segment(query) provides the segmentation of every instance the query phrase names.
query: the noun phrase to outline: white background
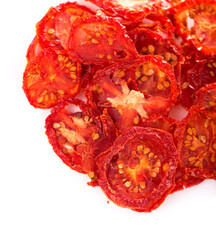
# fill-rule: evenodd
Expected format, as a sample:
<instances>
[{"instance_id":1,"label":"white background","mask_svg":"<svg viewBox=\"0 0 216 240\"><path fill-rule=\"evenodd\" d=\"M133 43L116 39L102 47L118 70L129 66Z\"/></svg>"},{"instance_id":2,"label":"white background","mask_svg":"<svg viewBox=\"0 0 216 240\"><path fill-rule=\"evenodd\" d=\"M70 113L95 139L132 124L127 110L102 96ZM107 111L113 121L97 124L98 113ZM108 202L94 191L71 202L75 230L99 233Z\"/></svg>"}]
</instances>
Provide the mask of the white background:
<instances>
[{"instance_id":1,"label":"white background","mask_svg":"<svg viewBox=\"0 0 216 240\"><path fill-rule=\"evenodd\" d=\"M118 207L111 203L107 204L107 199L99 188L92 188L87 185L88 177L71 170L56 156L48 142L45 134L44 121L49 111L34 109L28 102L22 90L22 76L26 62L25 56L27 48L35 34L35 25L43 16L51 6L55 6L61 1L53 0L13 0L1 2L0 27L0 70L1 74L0 85L0 186L0 240L73 240L86 239L90 240L109 239L164 239L168 240L175 239L215 239L216 193L216 182L212 180L206 181L198 186L170 195L160 207L151 213L138 213Z\"/></svg>"}]
</instances>

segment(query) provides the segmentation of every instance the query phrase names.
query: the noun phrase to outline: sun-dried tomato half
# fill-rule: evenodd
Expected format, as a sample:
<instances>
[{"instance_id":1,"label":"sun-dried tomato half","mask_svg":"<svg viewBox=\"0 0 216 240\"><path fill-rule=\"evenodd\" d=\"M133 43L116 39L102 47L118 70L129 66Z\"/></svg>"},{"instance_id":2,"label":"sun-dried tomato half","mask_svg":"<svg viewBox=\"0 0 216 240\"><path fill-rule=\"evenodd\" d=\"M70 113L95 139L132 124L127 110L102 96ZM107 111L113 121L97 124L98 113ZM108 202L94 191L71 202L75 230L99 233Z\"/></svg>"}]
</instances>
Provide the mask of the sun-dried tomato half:
<instances>
[{"instance_id":1,"label":"sun-dried tomato half","mask_svg":"<svg viewBox=\"0 0 216 240\"><path fill-rule=\"evenodd\" d=\"M108 115L105 110L103 114L99 115L97 110L88 105L87 105L80 101L76 100L68 99L65 103L61 104L52 110L52 112L46 120L46 133L51 144L55 152L62 160L66 165L75 170L82 173L88 173L91 179L95 181L96 175L95 157L102 152L106 151L112 144L116 137L116 129L109 115ZM75 105L79 109L74 109Z\"/></svg>"},{"instance_id":2,"label":"sun-dried tomato half","mask_svg":"<svg viewBox=\"0 0 216 240\"><path fill-rule=\"evenodd\" d=\"M37 36L35 36L28 48L26 56L28 62L30 62L34 60L35 60L35 59L41 51L41 48L38 41Z\"/></svg>"},{"instance_id":3,"label":"sun-dried tomato half","mask_svg":"<svg viewBox=\"0 0 216 240\"><path fill-rule=\"evenodd\" d=\"M216 9L216 4L214 0L188 0L179 4L172 9L171 12L176 29L177 33L181 35L185 39L192 43L197 49L199 51L207 55L215 55L216 53L215 41L216 35L215 24L216 20L216 16L214 13Z\"/></svg>"},{"instance_id":4,"label":"sun-dried tomato half","mask_svg":"<svg viewBox=\"0 0 216 240\"><path fill-rule=\"evenodd\" d=\"M28 63L25 70L23 77L23 88L27 97L29 101L34 107L41 108L49 108L55 105L63 98L71 96L75 96L79 92L81 83L80 71L80 64L69 58L68 54L63 52L59 53L51 49L47 49L40 52L34 61Z\"/></svg>"},{"instance_id":5,"label":"sun-dried tomato half","mask_svg":"<svg viewBox=\"0 0 216 240\"><path fill-rule=\"evenodd\" d=\"M144 56L132 66L130 70L134 72L135 76L135 80L137 85L137 89L144 94L147 100L146 107L148 102L148 108L145 110L150 114L155 114L157 113L168 114L174 104L176 103L178 94L177 89L177 85L176 80L172 66L164 61L160 57L147 55L149 56Z\"/></svg>"},{"instance_id":6,"label":"sun-dried tomato half","mask_svg":"<svg viewBox=\"0 0 216 240\"><path fill-rule=\"evenodd\" d=\"M87 64L99 64L110 63L123 60L130 60L135 58L138 54L134 45L131 39L127 36L126 31L122 25L117 21L111 18L98 16L93 16L84 20L80 18L75 21L72 26L69 40L68 45L69 52L72 57L81 62Z\"/></svg>"},{"instance_id":7,"label":"sun-dried tomato half","mask_svg":"<svg viewBox=\"0 0 216 240\"><path fill-rule=\"evenodd\" d=\"M145 16L151 12L154 12L159 11L163 8L165 8L169 6L169 5L166 1L156 0L142 1L144 0L130 0L126 1L122 0L107 0L103 1L93 0L89 0L92 2L102 8L107 12L113 17L120 17L123 19L129 20L128 24L133 24L142 20Z\"/></svg>"},{"instance_id":8,"label":"sun-dried tomato half","mask_svg":"<svg viewBox=\"0 0 216 240\"><path fill-rule=\"evenodd\" d=\"M211 83L213 84L209 84L204 87L200 89L196 93L196 99L194 103L194 105L198 106L205 110L205 114L211 118L216 118L216 83Z\"/></svg>"},{"instance_id":9,"label":"sun-dried tomato half","mask_svg":"<svg viewBox=\"0 0 216 240\"><path fill-rule=\"evenodd\" d=\"M110 150L107 154L103 154L98 159L99 174L100 176L98 180L100 186L107 196L116 204L122 207L129 208L136 211L145 212L149 212L155 209L163 202L165 198L170 192L174 186L174 177L177 165L179 155L173 143L172 136L167 132L151 128L133 127L122 133L116 140Z\"/></svg>"},{"instance_id":10,"label":"sun-dried tomato half","mask_svg":"<svg viewBox=\"0 0 216 240\"><path fill-rule=\"evenodd\" d=\"M74 3L68 2L60 4L56 7L53 7L49 9L49 10L46 14L37 24L37 34L40 43L43 48L50 47L56 47L59 49L66 49L72 23L74 22L76 18L80 17L84 19L90 16L94 15L94 12L90 10L90 9L75 2Z\"/></svg>"},{"instance_id":11,"label":"sun-dried tomato half","mask_svg":"<svg viewBox=\"0 0 216 240\"><path fill-rule=\"evenodd\" d=\"M176 130L175 135L177 142L178 149L180 153L180 166L188 169L187 171L193 176L197 177L210 178L215 178L216 174L216 119L208 118L205 114L204 109L194 107L189 110L188 114L179 124Z\"/></svg>"}]
</instances>

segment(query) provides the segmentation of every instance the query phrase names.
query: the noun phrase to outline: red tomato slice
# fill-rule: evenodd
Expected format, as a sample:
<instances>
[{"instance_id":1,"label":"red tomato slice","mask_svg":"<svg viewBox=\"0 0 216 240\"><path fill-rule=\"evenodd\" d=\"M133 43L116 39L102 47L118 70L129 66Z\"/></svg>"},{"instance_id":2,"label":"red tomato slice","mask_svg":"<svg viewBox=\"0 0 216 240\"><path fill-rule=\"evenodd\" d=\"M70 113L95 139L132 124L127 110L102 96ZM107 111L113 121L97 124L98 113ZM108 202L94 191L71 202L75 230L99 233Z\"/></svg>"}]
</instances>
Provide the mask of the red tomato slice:
<instances>
[{"instance_id":1,"label":"red tomato slice","mask_svg":"<svg viewBox=\"0 0 216 240\"><path fill-rule=\"evenodd\" d=\"M84 19L95 14L95 13L88 8L84 6L82 6L75 2L73 3L67 2L61 4L56 7L54 7L50 8L48 12L46 14L37 24L37 34L40 43L43 48L50 47L56 47L59 49L66 49L72 23L79 17L84 18Z\"/></svg>"},{"instance_id":2,"label":"red tomato slice","mask_svg":"<svg viewBox=\"0 0 216 240\"><path fill-rule=\"evenodd\" d=\"M74 96L79 92L81 83L80 71L80 64L72 60L66 53L53 51L52 49L46 49L37 56L34 61L28 63L25 70L23 77L23 88L27 97L29 101L34 107L39 108L49 108L55 106L62 98Z\"/></svg>"},{"instance_id":3,"label":"red tomato slice","mask_svg":"<svg viewBox=\"0 0 216 240\"><path fill-rule=\"evenodd\" d=\"M216 118L216 83L211 83L213 84L209 84L204 87L200 89L196 93L196 99L194 103L194 105L195 105L204 109L205 113L205 115L209 116L211 118Z\"/></svg>"},{"instance_id":4,"label":"red tomato slice","mask_svg":"<svg viewBox=\"0 0 216 240\"><path fill-rule=\"evenodd\" d=\"M76 100L69 100L53 109L51 114L46 120L46 133L51 144L55 152L62 160L66 165L75 170L82 173L88 173L90 178L95 181L96 177L96 172L95 157L102 152L106 151L109 148L116 137L116 129L108 114L104 110L104 114L98 115L97 109L93 109L92 106L84 104L83 102ZM74 112L74 104L81 109Z\"/></svg>"},{"instance_id":5,"label":"red tomato slice","mask_svg":"<svg viewBox=\"0 0 216 240\"><path fill-rule=\"evenodd\" d=\"M129 208L136 211L143 212L149 212L157 208L174 187L174 177L177 165L179 155L173 143L172 136L168 133L164 131L150 128L134 127L122 133L116 140L108 153L103 154L98 157L99 177L98 181L100 186L107 196L111 200L116 204L122 207Z\"/></svg>"},{"instance_id":6,"label":"red tomato slice","mask_svg":"<svg viewBox=\"0 0 216 240\"><path fill-rule=\"evenodd\" d=\"M88 18L84 20L80 18L76 20L72 26L69 40L68 45L69 52L72 57L81 62L87 64L100 64L112 63L117 61L134 59L138 54L132 40L128 37L124 28L119 22L111 18L98 16L94 16Z\"/></svg>"},{"instance_id":7,"label":"red tomato slice","mask_svg":"<svg viewBox=\"0 0 216 240\"><path fill-rule=\"evenodd\" d=\"M216 22L216 17L213 13L216 8L216 4L214 0L189 0L181 3L174 7L171 11L173 18L174 24L176 28L177 33L181 35L185 39L192 43L197 49L199 51L206 55L216 55L216 49L215 43L216 33L214 26Z\"/></svg>"},{"instance_id":8,"label":"red tomato slice","mask_svg":"<svg viewBox=\"0 0 216 240\"><path fill-rule=\"evenodd\" d=\"M205 116L204 111L200 108L196 108L194 107L189 110L187 117L182 120L178 126L175 135L177 142L178 149L180 153L180 166L189 169L188 172L190 172L191 176L206 178L215 178L216 174L216 156L215 152L216 148L216 119L210 118Z\"/></svg>"}]
</instances>

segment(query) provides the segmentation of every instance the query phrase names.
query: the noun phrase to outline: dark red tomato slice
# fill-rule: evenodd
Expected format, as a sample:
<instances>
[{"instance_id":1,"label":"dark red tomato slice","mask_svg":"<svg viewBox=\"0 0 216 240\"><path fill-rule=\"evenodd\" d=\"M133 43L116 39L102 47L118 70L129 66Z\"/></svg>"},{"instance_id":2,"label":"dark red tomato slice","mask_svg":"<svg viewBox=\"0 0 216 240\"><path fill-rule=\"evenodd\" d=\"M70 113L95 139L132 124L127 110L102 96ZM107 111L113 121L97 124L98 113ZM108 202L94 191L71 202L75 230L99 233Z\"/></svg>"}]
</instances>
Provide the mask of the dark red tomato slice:
<instances>
[{"instance_id":1,"label":"dark red tomato slice","mask_svg":"<svg viewBox=\"0 0 216 240\"><path fill-rule=\"evenodd\" d=\"M96 109L93 109L92 106L84 104L83 102L68 99L65 103L60 105L53 109L51 115L46 120L46 133L51 144L55 152L62 160L66 165L75 170L82 173L88 173L91 179L95 181L97 171L95 163L95 157L102 152L106 151L109 148L116 137L116 129L109 115L105 112L99 116ZM74 106L80 107L75 111Z\"/></svg>"},{"instance_id":2,"label":"dark red tomato slice","mask_svg":"<svg viewBox=\"0 0 216 240\"><path fill-rule=\"evenodd\" d=\"M212 119L205 116L203 109L194 107L189 110L188 114L179 124L176 130L175 135L177 142L178 149L180 153L180 166L187 168L191 175L196 177L211 178L215 178L216 174L216 138L216 119Z\"/></svg>"},{"instance_id":3,"label":"dark red tomato slice","mask_svg":"<svg viewBox=\"0 0 216 240\"><path fill-rule=\"evenodd\" d=\"M214 83L206 85L206 87L200 88L199 91L196 92L196 99L194 103L196 106L200 107L205 110L205 114L211 118L216 118L216 83Z\"/></svg>"},{"instance_id":4,"label":"dark red tomato slice","mask_svg":"<svg viewBox=\"0 0 216 240\"><path fill-rule=\"evenodd\" d=\"M173 15L174 24L176 28L177 33L181 35L185 39L192 43L197 49L199 51L207 55L215 55L216 53L215 39L216 37L215 25L216 21L216 16L214 12L216 8L216 4L214 0L188 0L179 4L172 9L171 12Z\"/></svg>"},{"instance_id":5,"label":"dark red tomato slice","mask_svg":"<svg viewBox=\"0 0 216 240\"><path fill-rule=\"evenodd\" d=\"M147 55L149 56L144 56L132 66L130 70L135 74L135 80L137 85L137 89L144 94L147 100L146 103L146 107L148 104L148 109L146 109L150 115L158 113L168 114L171 109L176 102L178 96L176 79L174 73L173 67L171 65L164 61L160 57Z\"/></svg>"},{"instance_id":6,"label":"dark red tomato slice","mask_svg":"<svg viewBox=\"0 0 216 240\"><path fill-rule=\"evenodd\" d=\"M56 7L54 7L50 8L48 12L46 14L37 24L37 34L40 43L43 48L50 47L56 47L59 49L66 49L72 23L74 22L76 18L80 17L85 19L86 18L93 15L95 13L88 8L84 6L82 6L75 2L73 3L67 2L61 4Z\"/></svg>"},{"instance_id":7,"label":"dark red tomato slice","mask_svg":"<svg viewBox=\"0 0 216 240\"><path fill-rule=\"evenodd\" d=\"M166 1L156 0L145 1L141 0L130 0L126 1L122 0L107 0L103 1L93 0L89 0L92 2L102 8L107 12L114 17L120 17L124 19L129 20L128 24L133 24L142 20L148 13L153 12L159 11L169 6L169 5Z\"/></svg>"},{"instance_id":8,"label":"dark red tomato slice","mask_svg":"<svg viewBox=\"0 0 216 240\"><path fill-rule=\"evenodd\" d=\"M30 62L34 60L35 60L35 59L39 54L41 52L41 48L39 44L37 36L35 36L28 48L26 56L28 62Z\"/></svg>"},{"instance_id":9,"label":"dark red tomato slice","mask_svg":"<svg viewBox=\"0 0 216 240\"><path fill-rule=\"evenodd\" d=\"M92 82L87 88L85 92L86 96L90 102L95 103L100 110L107 109L109 113L113 119L118 129L122 130L126 128L134 125L138 125L142 119L147 117L146 109L145 111L143 104L145 102L144 95L137 91L132 89L131 80L131 75L129 70L130 64L123 63L123 64L114 65L106 68L96 73Z\"/></svg>"},{"instance_id":10,"label":"dark red tomato slice","mask_svg":"<svg viewBox=\"0 0 216 240\"><path fill-rule=\"evenodd\" d=\"M63 52L59 53L50 49L45 49L47 50L41 51L34 61L28 63L25 70L23 77L23 88L27 97L29 101L34 107L41 108L49 108L55 106L62 98L74 96L79 92L81 83L80 71L80 64L69 58L68 54Z\"/></svg>"},{"instance_id":11,"label":"dark red tomato slice","mask_svg":"<svg viewBox=\"0 0 216 240\"><path fill-rule=\"evenodd\" d=\"M172 137L168 132L151 128L133 127L122 133L116 140L110 150L107 154L103 154L98 159L99 174L100 176L98 180L100 186L107 196L111 200L116 204L122 207L129 208L136 211L143 212L149 212L155 209L159 206L174 187L174 178L179 156L173 142Z\"/></svg>"},{"instance_id":12,"label":"dark red tomato slice","mask_svg":"<svg viewBox=\"0 0 216 240\"><path fill-rule=\"evenodd\" d=\"M117 61L134 59L138 54L132 40L128 37L124 28L119 22L111 18L98 16L94 16L88 18L84 20L80 18L75 21L72 27L68 45L69 52L72 57L81 62L87 64L97 64L99 65L107 63L112 63Z\"/></svg>"}]
</instances>

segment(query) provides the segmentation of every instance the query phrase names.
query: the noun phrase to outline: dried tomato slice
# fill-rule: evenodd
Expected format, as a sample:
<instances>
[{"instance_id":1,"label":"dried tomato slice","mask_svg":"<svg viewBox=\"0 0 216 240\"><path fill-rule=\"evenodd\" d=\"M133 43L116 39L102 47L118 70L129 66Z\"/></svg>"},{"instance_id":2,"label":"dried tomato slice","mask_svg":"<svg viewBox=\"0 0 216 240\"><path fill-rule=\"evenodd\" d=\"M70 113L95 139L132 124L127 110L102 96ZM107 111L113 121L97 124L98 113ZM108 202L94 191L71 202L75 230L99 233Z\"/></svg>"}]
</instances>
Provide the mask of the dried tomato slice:
<instances>
[{"instance_id":1,"label":"dried tomato slice","mask_svg":"<svg viewBox=\"0 0 216 240\"><path fill-rule=\"evenodd\" d=\"M211 83L213 84L209 84L204 87L200 89L196 93L196 101L195 99L194 105L198 106L205 110L205 115L209 116L211 118L216 118L216 83Z\"/></svg>"},{"instance_id":2,"label":"dried tomato slice","mask_svg":"<svg viewBox=\"0 0 216 240\"><path fill-rule=\"evenodd\" d=\"M34 107L41 108L49 108L54 106L63 98L71 96L75 96L79 92L81 83L80 71L80 64L74 61L69 57L67 53L55 51L51 49L47 49L40 52L36 58L32 61L27 64L23 77L23 88L27 97L29 101Z\"/></svg>"},{"instance_id":3,"label":"dried tomato slice","mask_svg":"<svg viewBox=\"0 0 216 240\"><path fill-rule=\"evenodd\" d=\"M39 54L41 52L41 48L39 44L37 36L35 36L28 48L26 56L28 62L30 62L34 60L35 60L35 59Z\"/></svg>"},{"instance_id":4,"label":"dried tomato slice","mask_svg":"<svg viewBox=\"0 0 216 240\"><path fill-rule=\"evenodd\" d=\"M69 52L72 57L81 62L87 64L103 64L110 63L123 60L130 60L135 58L138 54L134 45L131 39L127 36L126 31L122 25L117 21L111 18L98 16L93 16L84 20L80 18L75 21L72 26L70 35L68 45Z\"/></svg>"},{"instance_id":5,"label":"dried tomato slice","mask_svg":"<svg viewBox=\"0 0 216 240\"><path fill-rule=\"evenodd\" d=\"M62 160L66 165L75 170L82 173L88 173L90 178L95 181L97 171L95 163L95 157L102 152L106 151L112 144L116 137L116 129L109 115L104 110L103 114L99 115L97 110L81 101L69 99L64 103L59 105L51 111L53 112L46 118L46 133L51 144L55 152ZM74 106L77 106L79 109L75 111Z\"/></svg>"},{"instance_id":6,"label":"dried tomato slice","mask_svg":"<svg viewBox=\"0 0 216 240\"><path fill-rule=\"evenodd\" d=\"M43 48L50 47L56 47L59 49L66 49L72 23L76 20L75 19L79 17L84 18L94 15L94 12L90 10L90 9L75 2L74 3L68 2L60 4L56 7L54 7L50 8L48 12L46 14L37 24L37 34L40 43Z\"/></svg>"},{"instance_id":7,"label":"dried tomato slice","mask_svg":"<svg viewBox=\"0 0 216 240\"><path fill-rule=\"evenodd\" d=\"M197 49L204 54L209 55L215 55L216 53L215 41L216 33L214 25L216 20L216 16L213 14L216 8L215 0L204 0L206 1L198 0L188 0L181 3L174 7L171 11L174 23L177 33L181 35L185 39L192 43Z\"/></svg>"},{"instance_id":8,"label":"dried tomato slice","mask_svg":"<svg viewBox=\"0 0 216 240\"><path fill-rule=\"evenodd\" d=\"M98 181L100 186L107 196L116 204L122 207L129 208L136 211L145 212L149 212L155 209L163 202L165 198L170 192L174 186L174 177L177 165L179 155L173 143L171 135L164 131L151 128L133 127L122 133L116 140L108 153L98 157L99 177Z\"/></svg>"},{"instance_id":9,"label":"dried tomato slice","mask_svg":"<svg viewBox=\"0 0 216 240\"><path fill-rule=\"evenodd\" d=\"M178 142L177 143L178 149L180 153L180 166L187 168L191 175L196 177L211 178L215 178L216 174L216 160L215 156L216 144L216 119L207 117L203 109L194 107L189 110L188 114L179 124L175 133L175 136Z\"/></svg>"},{"instance_id":10,"label":"dried tomato slice","mask_svg":"<svg viewBox=\"0 0 216 240\"><path fill-rule=\"evenodd\" d=\"M147 55L149 56L144 56L132 66L131 69L135 74L135 80L139 91L144 94L147 99L148 105L148 110L146 107L146 111L151 115L157 113L168 114L174 104L176 103L178 95L177 89L177 85L173 69L170 65L161 59L160 57Z\"/></svg>"}]
</instances>

